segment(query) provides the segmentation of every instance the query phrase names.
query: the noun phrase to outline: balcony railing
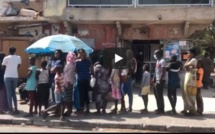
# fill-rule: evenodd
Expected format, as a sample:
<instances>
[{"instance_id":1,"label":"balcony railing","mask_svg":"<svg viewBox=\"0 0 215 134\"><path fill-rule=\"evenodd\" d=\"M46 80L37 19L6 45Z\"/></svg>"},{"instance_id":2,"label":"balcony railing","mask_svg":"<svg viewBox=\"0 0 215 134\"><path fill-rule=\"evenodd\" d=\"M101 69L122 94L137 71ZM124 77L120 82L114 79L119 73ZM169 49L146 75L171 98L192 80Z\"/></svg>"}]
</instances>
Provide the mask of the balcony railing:
<instances>
[{"instance_id":1,"label":"balcony railing","mask_svg":"<svg viewBox=\"0 0 215 134\"><path fill-rule=\"evenodd\" d=\"M73 7L134 7L151 6L213 6L214 0L68 0L68 6Z\"/></svg>"}]
</instances>

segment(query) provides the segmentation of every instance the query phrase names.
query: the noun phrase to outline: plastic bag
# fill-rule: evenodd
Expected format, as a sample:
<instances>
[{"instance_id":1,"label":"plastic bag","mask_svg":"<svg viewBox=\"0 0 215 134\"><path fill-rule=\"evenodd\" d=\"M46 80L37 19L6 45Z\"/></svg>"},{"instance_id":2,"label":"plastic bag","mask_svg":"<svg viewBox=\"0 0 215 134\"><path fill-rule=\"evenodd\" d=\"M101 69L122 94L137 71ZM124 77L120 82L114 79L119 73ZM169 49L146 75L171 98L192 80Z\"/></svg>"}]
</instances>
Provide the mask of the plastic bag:
<instances>
[{"instance_id":1,"label":"plastic bag","mask_svg":"<svg viewBox=\"0 0 215 134\"><path fill-rule=\"evenodd\" d=\"M20 13L19 12L15 7L11 5L7 10L5 13L5 16L16 16Z\"/></svg>"},{"instance_id":2,"label":"plastic bag","mask_svg":"<svg viewBox=\"0 0 215 134\"><path fill-rule=\"evenodd\" d=\"M93 77L91 77L90 84L91 87L93 88L95 85L96 79Z\"/></svg>"}]
</instances>

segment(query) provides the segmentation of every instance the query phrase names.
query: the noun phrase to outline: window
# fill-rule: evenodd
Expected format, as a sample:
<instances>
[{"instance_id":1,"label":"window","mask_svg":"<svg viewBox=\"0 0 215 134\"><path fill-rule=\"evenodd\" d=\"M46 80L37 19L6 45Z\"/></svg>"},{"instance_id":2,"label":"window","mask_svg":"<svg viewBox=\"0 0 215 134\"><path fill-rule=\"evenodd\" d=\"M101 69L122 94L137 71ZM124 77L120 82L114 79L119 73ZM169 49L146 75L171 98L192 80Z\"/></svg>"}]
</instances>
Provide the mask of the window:
<instances>
[{"instance_id":1,"label":"window","mask_svg":"<svg viewBox=\"0 0 215 134\"><path fill-rule=\"evenodd\" d=\"M138 4L185 4L183 5L188 4L190 4L193 5L191 4L196 5L194 4L208 5L210 4L210 0L139 0Z\"/></svg>"},{"instance_id":2,"label":"window","mask_svg":"<svg viewBox=\"0 0 215 134\"><path fill-rule=\"evenodd\" d=\"M132 0L68 0L68 5L71 6L111 6L126 5L133 5L133 4Z\"/></svg>"}]
</instances>

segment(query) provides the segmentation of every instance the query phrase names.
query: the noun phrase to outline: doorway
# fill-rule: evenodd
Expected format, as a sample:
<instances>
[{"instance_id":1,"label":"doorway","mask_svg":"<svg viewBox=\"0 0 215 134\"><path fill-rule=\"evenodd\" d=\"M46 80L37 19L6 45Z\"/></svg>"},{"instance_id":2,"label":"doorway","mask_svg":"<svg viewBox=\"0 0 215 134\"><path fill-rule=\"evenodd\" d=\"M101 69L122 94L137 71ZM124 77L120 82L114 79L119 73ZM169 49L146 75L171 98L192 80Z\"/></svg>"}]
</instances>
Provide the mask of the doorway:
<instances>
[{"instance_id":1,"label":"doorway","mask_svg":"<svg viewBox=\"0 0 215 134\"><path fill-rule=\"evenodd\" d=\"M155 50L159 48L161 46L160 41L161 40L133 40L132 42L131 40L131 44L134 55L137 61L137 69L136 76L135 76L137 81L140 82L142 78L142 72L143 74L142 68L144 64L149 64L150 68L150 73L153 74L154 74L155 70L155 67L156 61L153 56Z\"/></svg>"}]
</instances>

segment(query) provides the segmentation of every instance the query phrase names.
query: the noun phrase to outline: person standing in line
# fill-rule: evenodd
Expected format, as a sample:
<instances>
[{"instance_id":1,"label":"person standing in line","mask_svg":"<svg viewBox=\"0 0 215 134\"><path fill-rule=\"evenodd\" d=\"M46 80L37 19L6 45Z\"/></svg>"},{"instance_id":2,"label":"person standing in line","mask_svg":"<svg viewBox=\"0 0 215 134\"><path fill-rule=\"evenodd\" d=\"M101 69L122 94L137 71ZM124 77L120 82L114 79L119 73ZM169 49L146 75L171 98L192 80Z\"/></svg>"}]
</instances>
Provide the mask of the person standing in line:
<instances>
[{"instance_id":1,"label":"person standing in line","mask_svg":"<svg viewBox=\"0 0 215 134\"><path fill-rule=\"evenodd\" d=\"M117 114L118 106L118 101L122 98L120 88L120 70L113 67L115 67L114 59L112 62L112 69L110 77L111 88L112 92L112 96L115 100L114 99L115 104L115 108L110 112L113 114Z\"/></svg>"},{"instance_id":2,"label":"person standing in line","mask_svg":"<svg viewBox=\"0 0 215 134\"><path fill-rule=\"evenodd\" d=\"M54 69L57 65L61 65L63 68L64 66L63 52L59 49L58 48L55 52L54 59L52 62L50 73L51 72L50 78L51 77L50 79L52 84L51 92L52 94L52 102L56 102L55 101L54 98L55 100L54 91L54 79L56 72L55 74Z\"/></svg>"},{"instance_id":3,"label":"person standing in line","mask_svg":"<svg viewBox=\"0 0 215 134\"><path fill-rule=\"evenodd\" d=\"M9 50L9 55L4 58L2 64L2 68L5 69L4 80L6 88L8 104L9 108L9 112L10 114L12 113L17 114L19 113L17 105L17 101L16 92L15 92L18 82L18 68L19 68L21 63L21 59L20 56L16 55L15 56L16 48L14 47L10 47ZM15 110L13 112L12 100L14 103L14 108Z\"/></svg>"},{"instance_id":4,"label":"person standing in line","mask_svg":"<svg viewBox=\"0 0 215 134\"><path fill-rule=\"evenodd\" d=\"M186 70L184 84L184 98L183 96L185 108L184 109L182 112L183 114L188 115L195 115L196 113L195 107L196 95L197 88L196 81L197 67L197 58L196 60L197 53L195 48L191 48L190 50L189 48L188 55L189 57L184 66L185 70Z\"/></svg>"},{"instance_id":5,"label":"person standing in line","mask_svg":"<svg viewBox=\"0 0 215 134\"><path fill-rule=\"evenodd\" d=\"M107 96L110 90L110 84L108 80L109 78L109 72L110 72L108 68L105 68L103 62L104 62L103 60L103 56L100 56L100 57L97 63L95 63L94 68L94 75L96 79L95 88L94 87L95 91L95 99L96 107L97 111L96 114L100 114L101 113L101 109L102 109L102 113L105 114L106 114L106 108L108 103Z\"/></svg>"},{"instance_id":6,"label":"person standing in line","mask_svg":"<svg viewBox=\"0 0 215 134\"><path fill-rule=\"evenodd\" d=\"M73 98L73 90L75 82L76 77L74 76L76 75L75 70L75 65L76 57L75 53L71 52L70 52L67 54L66 61L67 62L64 68L64 76L65 92L65 98L64 96L65 107L67 107L67 111L64 114L64 116L70 116L72 112L72 108L73 106L72 102Z\"/></svg>"},{"instance_id":7,"label":"person standing in line","mask_svg":"<svg viewBox=\"0 0 215 134\"><path fill-rule=\"evenodd\" d=\"M155 80L154 93L156 100L157 104L157 108L159 109L155 110L157 114L161 114L165 113L164 108L164 98L163 93L166 77L166 62L163 58L163 51L161 50L156 50L154 54L154 57L157 61L155 69Z\"/></svg>"},{"instance_id":8,"label":"person standing in line","mask_svg":"<svg viewBox=\"0 0 215 134\"><path fill-rule=\"evenodd\" d=\"M42 61L41 66L41 67L38 71L38 77L39 75L37 90L37 101L39 109L39 116L43 115L41 114L41 110L42 106L44 106L46 110L47 109L49 105L49 95L50 91L49 90L50 86L49 81L49 70L45 67L47 67L47 61Z\"/></svg>"},{"instance_id":9,"label":"person standing in line","mask_svg":"<svg viewBox=\"0 0 215 134\"><path fill-rule=\"evenodd\" d=\"M4 78L4 72L5 70L0 68L0 114L4 114L7 110L8 112L8 110L7 95L5 87ZM1 64L3 60L5 56L5 54L3 52L0 52L0 62Z\"/></svg>"},{"instance_id":10,"label":"person standing in line","mask_svg":"<svg viewBox=\"0 0 215 134\"><path fill-rule=\"evenodd\" d=\"M197 114L202 115L203 113L204 108L203 99L201 93L201 89L203 86L202 79L203 81L204 71L202 67L202 62L200 59L197 64L197 70L198 68L197 73L197 92L196 96L197 108Z\"/></svg>"},{"instance_id":11,"label":"person standing in line","mask_svg":"<svg viewBox=\"0 0 215 134\"><path fill-rule=\"evenodd\" d=\"M63 117L64 103L64 99L65 93L64 86L64 82L63 67L60 65L56 65L58 66L55 66L54 70L56 73L54 80L55 82L55 102L56 104L50 107L43 111L42 110L42 115L43 119L47 119L45 118L49 115L48 114L47 112L52 111L58 109L60 114L59 113L60 117L60 120L63 120L64 116Z\"/></svg>"},{"instance_id":12,"label":"person standing in line","mask_svg":"<svg viewBox=\"0 0 215 134\"><path fill-rule=\"evenodd\" d=\"M210 85L210 81L211 69L213 65L211 64L213 64L210 58L209 59L209 54L207 52L203 55L205 56L202 58L202 67L204 71L203 82L203 87L204 89L208 89L208 88Z\"/></svg>"},{"instance_id":13,"label":"person standing in line","mask_svg":"<svg viewBox=\"0 0 215 134\"><path fill-rule=\"evenodd\" d=\"M83 114L81 113L85 112L86 114L90 113L89 104L89 96L88 91L89 93L90 84L91 72L93 75L93 71L91 62L88 58L84 49L80 49L78 52L80 57L81 58L76 61L76 69L78 80L78 86L80 101L80 109L79 113ZM86 106L86 112L85 109L85 104Z\"/></svg>"},{"instance_id":14,"label":"person standing in line","mask_svg":"<svg viewBox=\"0 0 215 134\"><path fill-rule=\"evenodd\" d=\"M149 65L147 64L146 63L143 67L143 72L141 85L141 89L140 94L143 100L145 108L142 110L141 109L141 113L148 113L148 95L150 92L150 85L151 77L149 71Z\"/></svg>"},{"instance_id":15,"label":"person standing in line","mask_svg":"<svg viewBox=\"0 0 215 134\"><path fill-rule=\"evenodd\" d=\"M135 81L135 74L137 70L137 62L135 58L134 57L133 53L131 49L130 49L126 51L127 63L128 68L127 72L128 70L127 75L127 83L124 83L124 89L126 88L129 99L129 106L128 111L131 112L132 112L133 100L133 88Z\"/></svg>"},{"instance_id":16,"label":"person standing in line","mask_svg":"<svg viewBox=\"0 0 215 134\"><path fill-rule=\"evenodd\" d=\"M35 62L36 58L35 57L31 57L29 60L31 66L28 71L28 77L26 85L26 87L25 87L29 94L30 104L29 109L29 113L24 117L32 117L33 115L33 107L35 106L36 102L36 93L37 81L36 77L37 71L37 66L36 68Z\"/></svg>"},{"instance_id":17,"label":"person standing in line","mask_svg":"<svg viewBox=\"0 0 215 134\"><path fill-rule=\"evenodd\" d=\"M51 102L55 103L55 95L54 91L55 89L55 85L53 84L55 84L54 80L55 74L56 76L55 68L57 65L61 65L64 69L64 59L62 50L58 49L56 50L55 51L54 60L53 60L50 71L51 72L50 76L50 80L52 84L51 88L52 100ZM60 109L56 109L53 113L53 114L58 115L59 115L59 113Z\"/></svg>"},{"instance_id":18,"label":"person standing in line","mask_svg":"<svg viewBox=\"0 0 215 134\"><path fill-rule=\"evenodd\" d=\"M73 113L75 114L79 113L81 109L80 108L80 97L78 96L80 96L78 88L78 77L76 72L75 78L74 89L73 96L73 100L74 108L77 110ZM77 51L73 52L76 54L76 60L77 62L80 58L80 56Z\"/></svg>"},{"instance_id":19,"label":"person standing in line","mask_svg":"<svg viewBox=\"0 0 215 134\"><path fill-rule=\"evenodd\" d=\"M175 107L176 107L177 97L177 89L180 88L180 81L179 72L182 68L182 62L181 64L178 60L177 62L177 57L178 56L174 55L170 58L170 63L167 65L166 70L167 72L168 70L168 96L172 109L172 110L168 112L171 114L175 114L177 113Z\"/></svg>"}]
</instances>

